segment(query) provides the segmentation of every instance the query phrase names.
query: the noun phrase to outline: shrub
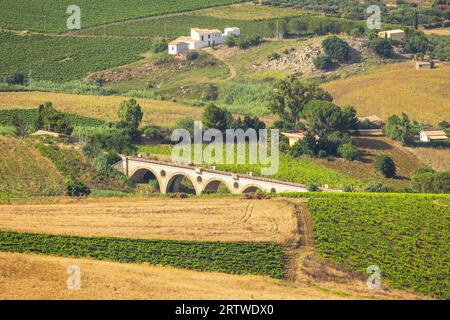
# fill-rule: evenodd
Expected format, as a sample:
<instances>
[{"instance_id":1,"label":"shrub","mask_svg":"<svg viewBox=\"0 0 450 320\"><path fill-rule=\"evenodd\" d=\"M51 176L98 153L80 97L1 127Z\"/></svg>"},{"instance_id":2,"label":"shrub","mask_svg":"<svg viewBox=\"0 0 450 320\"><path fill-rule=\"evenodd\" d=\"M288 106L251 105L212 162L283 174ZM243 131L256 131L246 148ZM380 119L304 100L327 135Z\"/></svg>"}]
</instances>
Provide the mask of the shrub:
<instances>
[{"instance_id":1,"label":"shrub","mask_svg":"<svg viewBox=\"0 0 450 320\"><path fill-rule=\"evenodd\" d=\"M199 57L199 53L196 51L189 51L187 54L186 58L188 61L192 61L198 59Z\"/></svg>"},{"instance_id":2,"label":"shrub","mask_svg":"<svg viewBox=\"0 0 450 320\"><path fill-rule=\"evenodd\" d=\"M25 77L23 73L16 73L12 75L5 81L9 84L12 85L24 85L25 83Z\"/></svg>"},{"instance_id":3,"label":"shrub","mask_svg":"<svg viewBox=\"0 0 450 320\"><path fill-rule=\"evenodd\" d=\"M349 143L342 144L342 145L338 147L338 154L345 159L352 161L360 158L361 154L360 152L353 143L349 142Z\"/></svg>"},{"instance_id":4,"label":"shrub","mask_svg":"<svg viewBox=\"0 0 450 320\"><path fill-rule=\"evenodd\" d=\"M168 128L158 126L154 125L149 125L143 128L143 130L144 136L152 141L157 142L162 144L169 143L170 143L171 139L172 130Z\"/></svg>"},{"instance_id":5,"label":"shrub","mask_svg":"<svg viewBox=\"0 0 450 320\"><path fill-rule=\"evenodd\" d=\"M393 49L390 40L376 37L370 40L369 43L368 47L372 50L378 55L382 57L389 57L391 54Z\"/></svg>"},{"instance_id":6,"label":"shrub","mask_svg":"<svg viewBox=\"0 0 450 320\"><path fill-rule=\"evenodd\" d=\"M416 170L412 177L412 182L413 186L417 191L425 193L450 193L450 171L442 172L437 172L432 169L428 168L424 168Z\"/></svg>"},{"instance_id":7,"label":"shrub","mask_svg":"<svg viewBox=\"0 0 450 320\"><path fill-rule=\"evenodd\" d=\"M234 36L230 36L226 37L225 42L226 45L231 48L231 47L235 47L237 44L239 38L237 36L233 35Z\"/></svg>"},{"instance_id":8,"label":"shrub","mask_svg":"<svg viewBox=\"0 0 450 320\"><path fill-rule=\"evenodd\" d=\"M86 197L90 195L91 191L85 184L78 182L69 182L66 186L66 191L68 196L73 197Z\"/></svg>"},{"instance_id":9,"label":"shrub","mask_svg":"<svg viewBox=\"0 0 450 320\"><path fill-rule=\"evenodd\" d=\"M320 191L319 186L315 184L309 184L307 187L308 192L316 192Z\"/></svg>"},{"instance_id":10,"label":"shrub","mask_svg":"<svg viewBox=\"0 0 450 320\"><path fill-rule=\"evenodd\" d=\"M332 62L331 57L325 54L321 54L323 55L320 55L313 60L314 66L318 69L322 70L326 70L330 69L332 65Z\"/></svg>"},{"instance_id":11,"label":"shrub","mask_svg":"<svg viewBox=\"0 0 450 320\"><path fill-rule=\"evenodd\" d=\"M364 191L368 192L381 193L385 193L392 192L392 189L389 187L380 182L371 182Z\"/></svg>"},{"instance_id":12,"label":"shrub","mask_svg":"<svg viewBox=\"0 0 450 320\"><path fill-rule=\"evenodd\" d=\"M168 50L168 46L167 42L163 39L160 39L153 44L152 49L154 53L159 53L166 52Z\"/></svg>"},{"instance_id":13,"label":"shrub","mask_svg":"<svg viewBox=\"0 0 450 320\"><path fill-rule=\"evenodd\" d=\"M390 157L385 155L378 155L375 160L375 161L374 165L376 170L383 174L386 178L391 178L395 177L396 173L396 168L394 160Z\"/></svg>"},{"instance_id":14,"label":"shrub","mask_svg":"<svg viewBox=\"0 0 450 320\"><path fill-rule=\"evenodd\" d=\"M281 56L277 53L276 52L271 54L268 57L268 61L278 60Z\"/></svg>"},{"instance_id":15,"label":"shrub","mask_svg":"<svg viewBox=\"0 0 450 320\"><path fill-rule=\"evenodd\" d=\"M350 48L347 42L336 36L331 36L322 41L322 45L325 51L325 52L330 58L340 62L348 61Z\"/></svg>"}]
</instances>

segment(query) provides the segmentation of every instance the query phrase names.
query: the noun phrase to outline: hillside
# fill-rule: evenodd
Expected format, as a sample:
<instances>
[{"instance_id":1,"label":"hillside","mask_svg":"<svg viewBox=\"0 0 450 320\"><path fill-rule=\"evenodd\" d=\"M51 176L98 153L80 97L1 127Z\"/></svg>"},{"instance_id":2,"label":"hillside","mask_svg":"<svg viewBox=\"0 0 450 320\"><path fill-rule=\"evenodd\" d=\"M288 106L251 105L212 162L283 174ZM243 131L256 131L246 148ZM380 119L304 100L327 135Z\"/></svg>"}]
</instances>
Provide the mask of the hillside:
<instances>
[{"instance_id":1,"label":"hillside","mask_svg":"<svg viewBox=\"0 0 450 320\"><path fill-rule=\"evenodd\" d=\"M340 158L330 161L316 158L315 163L334 170L365 183L369 183L375 181L379 181L388 186L398 189L411 188L410 178L416 169L425 167L427 165L418 159L418 155L413 154L409 148L403 147L400 143L384 137L377 138L369 137L362 137L354 139L362 155L361 161L350 161ZM381 154L391 156L396 164L397 176L394 180L386 178L376 171L374 167L374 163L376 156Z\"/></svg>"},{"instance_id":2,"label":"hillside","mask_svg":"<svg viewBox=\"0 0 450 320\"><path fill-rule=\"evenodd\" d=\"M109 121L117 121L117 112L119 105L122 101L130 99L130 97L116 96L94 96L76 95L57 93L33 92L0 92L0 109L15 109L13 108L28 109L34 108L46 101L52 101L55 108L60 111L72 113ZM200 119L202 110L199 108L182 105L171 102L146 99L137 99L143 109L144 115L143 124L155 124L169 126L175 124L181 117L190 116Z\"/></svg>"},{"instance_id":3,"label":"hillside","mask_svg":"<svg viewBox=\"0 0 450 320\"><path fill-rule=\"evenodd\" d=\"M449 89L450 77L450 64L439 64L436 69L426 70L416 70L411 62L390 65L356 76L323 84L323 88L331 93L338 105L354 105L360 116L376 115L385 119L390 115L405 112L413 119L422 122L435 124L450 118L450 93Z\"/></svg>"},{"instance_id":4,"label":"hillside","mask_svg":"<svg viewBox=\"0 0 450 320\"><path fill-rule=\"evenodd\" d=\"M0 190L3 199L6 195L2 193L6 190L14 197L24 197L28 195L58 195L64 193L64 179L62 175L48 159L44 157L31 145L23 141L13 138L0 136L0 152L2 155L0 158Z\"/></svg>"}]
</instances>

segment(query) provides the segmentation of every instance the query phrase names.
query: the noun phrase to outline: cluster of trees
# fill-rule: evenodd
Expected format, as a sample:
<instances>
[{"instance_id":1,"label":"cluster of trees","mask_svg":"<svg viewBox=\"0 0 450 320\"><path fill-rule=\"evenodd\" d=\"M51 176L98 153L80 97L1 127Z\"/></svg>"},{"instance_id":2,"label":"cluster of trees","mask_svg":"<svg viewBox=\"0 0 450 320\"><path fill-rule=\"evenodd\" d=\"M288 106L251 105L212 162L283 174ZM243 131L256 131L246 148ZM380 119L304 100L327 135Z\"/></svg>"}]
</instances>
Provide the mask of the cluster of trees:
<instances>
[{"instance_id":1,"label":"cluster of trees","mask_svg":"<svg viewBox=\"0 0 450 320\"><path fill-rule=\"evenodd\" d=\"M323 40L322 45L324 49L325 53L315 58L313 62L316 68L324 70L327 70L331 68L333 62L342 63L348 61L350 51L350 47L346 41L336 36L331 36Z\"/></svg>"},{"instance_id":2,"label":"cluster of trees","mask_svg":"<svg viewBox=\"0 0 450 320\"><path fill-rule=\"evenodd\" d=\"M437 172L430 168L423 168L417 170L412 177L412 183L414 187L418 192L427 193L450 193L450 171L441 172Z\"/></svg>"},{"instance_id":3,"label":"cluster of trees","mask_svg":"<svg viewBox=\"0 0 450 320\"><path fill-rule=\"evenodd\" d=\"M84 149L85 154L93 157L105 150L125 154L133 154L135 150L134 144L140 141L142 133L140 126L143 116L142 108L134 98L121 103L119 107L118 114L119 121L114 124L109 124L108 128L97 131L87 137L86 138Z\"/></svg>"},{"instance_id":4,"label":"cluster of trees","mask_svg":"<svg viewBox=\"0 0 450 320\"><path fill-rule=\"evenodd\" d=\"M354 160L359 157L359 153L350 136L349 131L356 128L358 122L355 109L351 106L342 108L332 103L332 96L314 83L305 83L293 77L289 77L280 81L274 89L269 107L271 111L279 116L282 120L274 123L274 127L281 130L303 129L307 130L306 136L288 151L294 156L299 156L303 154L322 157L333 156L342 156L350 160Z\"/></svg>"},{"instance_id":5,"label":"cluster of trees","mask_svg":"<svg viewBox=\"0 0 450 320\"><path fill-rule=\"evenodd\" d=\"M233 47L237 46L242 49L247 49L253 46L256 46L260 44L263 40L260 36L244 36L242 35L240 36L233 35L228 37L225 40L225 44L229 47Z\"/></svg>"}]
</instances>

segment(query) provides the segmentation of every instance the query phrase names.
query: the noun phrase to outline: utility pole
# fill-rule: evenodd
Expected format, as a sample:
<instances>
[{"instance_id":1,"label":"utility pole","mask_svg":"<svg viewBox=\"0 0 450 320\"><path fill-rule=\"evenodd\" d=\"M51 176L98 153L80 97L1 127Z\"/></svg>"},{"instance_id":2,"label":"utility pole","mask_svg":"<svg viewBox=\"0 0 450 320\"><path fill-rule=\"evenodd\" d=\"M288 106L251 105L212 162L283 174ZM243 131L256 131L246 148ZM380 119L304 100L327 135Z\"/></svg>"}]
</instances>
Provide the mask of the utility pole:
<instances>
[{"instance_id":1,"label":"utility pole","mask_svg":"<svg viewBox=\"0 0 450 320\"><path fill-rule=\"evenodd\" d=\"M279 39L280 38L279 35L279 22L277 19L276 26L276 38Z\"/></svg>"},{"instance_id":2,"label":"utility pole","mask_svg":"<svg viewBox=\"0 0 450 320\"><path fill-rule=\"evenodd\" d=\"M32 69L30 69L29 74L29 88L31 91L32 87Z\"/></svg>"}]
</instances>

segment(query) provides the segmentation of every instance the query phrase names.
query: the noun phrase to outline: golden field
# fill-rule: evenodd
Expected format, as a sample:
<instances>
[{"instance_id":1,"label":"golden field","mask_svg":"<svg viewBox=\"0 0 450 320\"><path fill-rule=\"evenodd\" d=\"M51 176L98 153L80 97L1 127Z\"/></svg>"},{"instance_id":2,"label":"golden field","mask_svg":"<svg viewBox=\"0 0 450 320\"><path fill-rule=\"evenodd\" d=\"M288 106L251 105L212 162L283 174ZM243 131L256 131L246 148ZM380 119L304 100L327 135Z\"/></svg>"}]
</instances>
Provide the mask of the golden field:
<instances>
[{"instance_id":1,"label":"golden field","mask_svg":"<svg viewBox=\"0 0 450 320\"><path fill-rule=\"evenodd\" d=\"M201 14L199 15L215 17L221 19L225 17L228 19L245 20L258 20L280 18L294 16L304 13L302 10L294 8L289 8L266 6L255 5L254 3L242 3L233 5L213 8L209 9L201 10L197 13Z\"/></svg>"},{"instance_id":2,"label":"golden field","mask_svg":"<svg viewBox=\"0 0 450 320\"><path fill-rule=\"evenodd\" d=\"M0 206L0 230L7 230L23 232L87 236L136 238L143 239L207 241L267 241L284 243L290 240L295 240L297 224L294 206L287 201L282 199L258 201L246 200L231 198L177 199L158 198L145 200L126 199L108 202L102 201L82 201L77 203L36 205L26 204Z\"/></svg>"},{"instance_id":3,"label":"golden field","mask_svg":"<svg viewBox=\"0 0 450 320\"><path fill-rule=\"evenodd\" d=\"M222 299L226 300L245 299L275 299L279 300L292 299L417 299L424 298L407 292L384 289L377 291L367 289L365 282L357 279L350 279L337 283L330 281L305 278L294 281L278 280L260 276L240 276L217 273L207 273L157 266L125 264L95 260L52 257L29 254L0 253L0 299L112 299ZM76 265L80 267L81 275L81 290L68 290L66 286L68 265Z\"/></svg>"},{"instance_id":4,"label":"golden field","mask_svg":"<svg viewBox=\"0 0 450 320\"><path fill-rule=\"evenodd\" d=\"M2 92L0 95L0 109L14 109L19 108L26 109L35 108L46 101L52 101L56 109L62 111L100 119L110 121L116 121L119 105L122 101L130 99L129 97L117 96L97 96L77 95L58 93L36 92ZM143 124L153 124L167 126L174 125L180 118L189 116L197 119L201 119L201 108L193 107L177 104L172 102L144 99L136 99L141 106L144 113Z\"/></svg>"},{"instance_id":5,"label":"golden field","mask_svg":"<svg viewBox=\"0 0 450 320\"><path fill-rule=\"evenodd\" d=\"M407 113L411 119L435 124L441 121L450 119L450 64L439 64L436 69L426 70L416 70L413 62L408 62L391 65L349 78L324 84L323 88L331 93L338 105L354 105L360 116L376 115L385 119L393 114Z\"/></svg>"}]
</instances>

